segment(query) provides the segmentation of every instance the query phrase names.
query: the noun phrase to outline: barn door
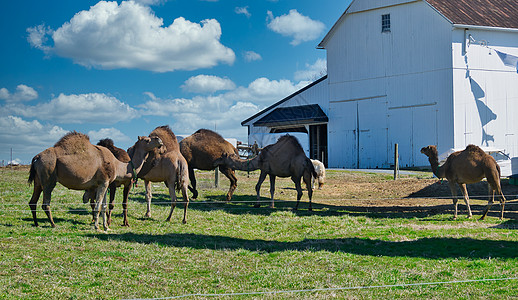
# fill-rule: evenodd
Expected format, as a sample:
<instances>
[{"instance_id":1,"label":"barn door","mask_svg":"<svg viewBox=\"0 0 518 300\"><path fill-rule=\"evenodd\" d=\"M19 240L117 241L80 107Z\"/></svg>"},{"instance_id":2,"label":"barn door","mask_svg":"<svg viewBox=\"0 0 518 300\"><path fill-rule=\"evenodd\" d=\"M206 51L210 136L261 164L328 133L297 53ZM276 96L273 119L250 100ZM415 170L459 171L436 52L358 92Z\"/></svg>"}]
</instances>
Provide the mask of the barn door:
<instances>
[{"instance_id":1,"label":"barn door","mask_svg":"<svg viewBox=\"0 0 518 300\"><path fill-rule=\"evenodd\" d=\"M357 108L358 130L359 134L357 143L358 155L358 168L385 168L389 167L388 154L388 142L387 105L386 98L379 98L357 101Z\"/></svg>"},{"instance_id":2,"label":"barn door","mask_svg":"<svg viewBox=\"0 0 518 300\"><path fill-rule=\"evenodd\" d=\"M357 102L330 102L329 119L333 121L328 124L330 136L335 137L328 140L328 146L329 159L333 160L328 162L334 167L341 168L357 168L358 159L357 136Z\"/></svg>"}]
</instances>

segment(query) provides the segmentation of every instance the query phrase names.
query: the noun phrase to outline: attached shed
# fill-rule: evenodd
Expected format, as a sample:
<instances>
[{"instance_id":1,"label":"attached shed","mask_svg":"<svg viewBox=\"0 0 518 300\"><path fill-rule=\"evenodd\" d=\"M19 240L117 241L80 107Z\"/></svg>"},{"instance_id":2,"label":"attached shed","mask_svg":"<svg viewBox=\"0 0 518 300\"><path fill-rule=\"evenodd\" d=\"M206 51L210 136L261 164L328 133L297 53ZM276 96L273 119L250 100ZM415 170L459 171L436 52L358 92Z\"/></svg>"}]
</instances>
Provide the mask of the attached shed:
<instances>
[{"instance_id":1,"label":"attached shed","mask_svg":"<svg viewBox=\"0 0 518 300\"><path fill-rule=\"evenodd\" d=\"M327 75L321 78L245 120L240 124L248 127L248 143L251 144L257 143L260 148L276 142L279 137L287 133L296 136L303 147L308 157L318 159L327 163L327 124L329 120L327 116L329 96L328 92Z\"/></svg>"},{"instance_id":2,"label":"attached shed","mask_svg":"<svg viewBox=\"0 0 518 300\"><path fill-rule=\"evenodd\" d=\"M518 60L518 0L353 0L351 4L317 47L326 50L328 75L325 79L304 89L304 94L311 94L311 89L318 89L320 95L327 95L326 102L320 97L318 103L328 118L326 125L327 157L326 162L329 167L346 168L387 168L393 164L394 144L399 144L400 167L428 166L427 158L419 152L423 146L434 144L444 156L453 151L463 149L469 144L475 144L509 162L502 175L518 174L518 76L516 64ZM249 118L241 124L249 127L249 133L253 135L256 131ZM288 106L292 104L285 99L269 107ZM254 116L254 122L270 111ZM304 103L313 105L314 97ZM506 157L515 158L512 165Z\"/></svg>"}]
</instances>

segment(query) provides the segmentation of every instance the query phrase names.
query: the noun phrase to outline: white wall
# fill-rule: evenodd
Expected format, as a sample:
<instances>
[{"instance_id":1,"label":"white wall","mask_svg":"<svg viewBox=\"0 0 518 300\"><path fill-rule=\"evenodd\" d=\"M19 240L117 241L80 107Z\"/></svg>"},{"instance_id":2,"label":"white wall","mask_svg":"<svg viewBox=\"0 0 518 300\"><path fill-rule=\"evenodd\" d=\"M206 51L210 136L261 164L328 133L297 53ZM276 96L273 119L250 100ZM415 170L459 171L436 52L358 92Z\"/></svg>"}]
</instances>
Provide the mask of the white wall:
<instances>
[{"instance_id":1,"label":"white wall","mask_svg":"<svg viewBox=\"0 0 518 300\"><path fill-rule=\"evenodd\" d=\"M430 144L453 146L452 73L451 42L451 24L423 1L375 9L371 6L381 1L355 1L354 4L365 2L370 10L353 13L346 15L326 44L328 59L328 70L330 102L329 117L329 166L334 167L389 167L393 162L394 143L399 143L400 166L419 166L428 164L425 156L420 153L420 148ZM391 14L391 33L381 33L381 14Z\"/></svg>"}]
</instances>

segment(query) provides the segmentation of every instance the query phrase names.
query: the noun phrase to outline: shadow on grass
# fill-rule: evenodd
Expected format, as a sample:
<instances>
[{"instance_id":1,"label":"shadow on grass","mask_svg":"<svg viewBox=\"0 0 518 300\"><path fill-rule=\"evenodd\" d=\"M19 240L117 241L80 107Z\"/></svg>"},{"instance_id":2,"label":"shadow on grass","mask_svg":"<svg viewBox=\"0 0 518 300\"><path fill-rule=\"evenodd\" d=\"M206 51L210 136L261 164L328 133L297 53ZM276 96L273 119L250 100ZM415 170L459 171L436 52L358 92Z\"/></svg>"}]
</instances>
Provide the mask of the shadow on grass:
<instances>
[{"instance_id":1,"label":"shadow on grass","mask_svg":"<svg viewBox=\"0 0 518 300\"><path fill-rule=\"evenodd\" d=\"M434 259L451 258L470 258L474 259L487 258L501 258L505 259L518 257L517 249L518 241L504 241L482 240L467 238L424 238L416 240L398 242L357 238L325 239L308 239L296 242L285 242L261 240L251 240L221 236L190 234L169 234L161 235L125 233L121 234L92 234L87 236L106 241L114 240L147 244L155 244L172 247L184 247L198 249L225 250L244 250L269 253L287 251L308 251L315 252L319 251L340 252L370 256L407 257L417 257Z\"/></svg>"}]
</instances>

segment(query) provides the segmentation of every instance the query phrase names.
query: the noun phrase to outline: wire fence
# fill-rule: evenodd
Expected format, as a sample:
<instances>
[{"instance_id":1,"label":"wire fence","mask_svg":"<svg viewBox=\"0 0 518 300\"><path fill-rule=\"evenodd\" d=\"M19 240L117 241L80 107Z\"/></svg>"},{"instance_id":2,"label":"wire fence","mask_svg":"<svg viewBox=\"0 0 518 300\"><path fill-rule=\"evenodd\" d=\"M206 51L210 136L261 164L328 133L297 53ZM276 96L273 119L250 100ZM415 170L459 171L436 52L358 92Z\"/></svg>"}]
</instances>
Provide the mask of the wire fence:
<instances>
[{"instance_id":1,"label":"wire fence","mask_svg":"<svg viewBox=\"0 0 518 300\"><path fill-rule=\"evenodd\" d=\"M291 290L267 291L229 293L213 294L208 293L188 294L176 296L156 298L134 298L131 300L162 300L186 298L207 297L231 297L242 296L275 295L287 294L304 293L324 292L341 291L353 290L372 289L384 289L391 288L412 287L436 285L455 284L469 283L492 282L518 280L518 277L509 277L505 278L495 278L479 279L457 280L453 281L431 282L413 283L385 285L362 286L346 287L323 288Z\"/></svg>"}]
</instances>

